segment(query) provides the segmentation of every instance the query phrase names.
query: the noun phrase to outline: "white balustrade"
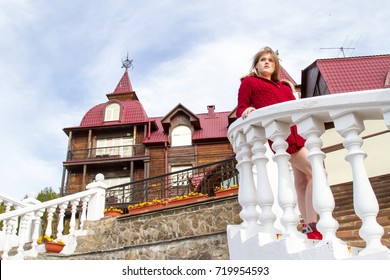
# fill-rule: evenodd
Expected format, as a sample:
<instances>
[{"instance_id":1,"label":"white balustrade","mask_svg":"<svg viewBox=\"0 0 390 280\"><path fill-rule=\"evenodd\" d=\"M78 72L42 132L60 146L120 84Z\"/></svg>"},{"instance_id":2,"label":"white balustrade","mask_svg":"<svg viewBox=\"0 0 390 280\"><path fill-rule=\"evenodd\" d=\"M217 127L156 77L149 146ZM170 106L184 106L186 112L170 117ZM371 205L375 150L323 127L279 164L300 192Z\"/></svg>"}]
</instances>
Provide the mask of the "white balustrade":
<instances>
[{"instance_id":1,"label":"white balustrade","mask_svg":"<svg viewBox=\"0 0 390 280\"><path fill-rule=\"evenodd\" d=\"M359 231L359 235L366 241L366 247L361 254L367 254L375 252L387 250L387 249L381 242L381 238L384 233L384 228L377 223L376 218L379 211L379 206L375 195L365 169L364 160L367 155L361 148L363 140L359 135L364 129L363 119L356 113L349 113L343 114L338 112L333 115L336 130L344 137L344 146L347 150L347 154L345 158L351 165L353 177L353 190L354 208L357 215L362 221L362 226Z\"/></svg>"},{"instance_id":2,"label":"white balustrade","mask_svg":"<svg viewBox=\"0 0 390 280\"><path fill-rule=\"evenodd\" d=\"M256 201L256 189L253 178L252 173L251 152L250 145L246 141L245 135L241 132L239 132L234 142L233 147L237 154L237 168L241 175L239 178L239 185L243 184L245 187L238 195L238 199L242 207L242 211L240 212L240 216L243 221L243 224L246 230L245 233L247 239L252 235L258 231L258 213L256 209L257 202Z\"/></svg>"},{"instance_id":3,"label":"white balustrade","mask_svg":"<svg viewBox=\"0 0 390 280\"><path fill-rule=\"evenodd\" d=\"M266 137L273 141L272 148L275 152L273 159L276 162L278 170L278 200L280 207L284 210L281 219L281 224L284 226L285 230L282 235L283 238L290 237L297 237L303 234L298 232L297 227L299 220L299 218L295 211L297 203L297 200L292 179L290 175L290 167L289 162L290 156L286 151L288 145L285 140L290 133L290 125L286 123L276 121L272 121L265 124Z\"/></svg>"},{"instance_id":4,"label":"white balustrade","mask_svg":"<svg viewBox=\"0 0 390 280\"><path fill-rule=\"evenodd\" d=\"M313 189L312 193L313 199L313 206L320 217L317 227L323 236L323 240L318 244L321 245L328 242L338 242L346 244L336 237L336 232L338 228L338 222L333 218L332 214L335 207L335 201L326 177L326 173L323 161L326 157L325 153L321 151L322 145L321 135L325 132L324 122L315 117L302 114L304 117L296 116L294 119L295 123L299 126L299 132L306 140L305 146L308 150L308 160L310 161L312 168L312 181Z\"/></svg>"},{"instance_id":5,"label":"white balustrade","mask_svg":"<svg viewBox=\"0 0 390 280\"><path fill-rule=\"evenodd\" d=\"M308 161L312 164L313 181L313 206L319 215L318 228L324 238L316 247L331 244L347 248L344 242L337 237L338 223L333 217L335 202L327 177L323 161L326 156L322 151L322 142L321 137L325 131L325 123L334 123L336 130L344 139L344 146L346 150L345 160L349 162L353 179L353 188L354 210L363 223L358 234L366 241L366 247L358 254L362 256L369 254L389 252L388 248L380 242L384 232L383 227L377 223L378 202L368 178L364 163L365 153L361 148L363 140L359 135L364 129L363 120L384 120L386 125L390 128L390 89L377 90L322 96L282 103L259 109L253 112L245 119L240 118L231 125L228 132L228 137L236 153L237 167L240 175L239 202L242 207L240 215L243 220L242 227L244 231L251 227L251 237L256 230L262 236L267 233L271 237L275 232L275 217L271 209L274 203L273 195L269 182L270 174L267 174L266 166L269 159L265 156L264 144L269 140L273 141L272 148L275 152L273 158L277 166L278 205L283 209L280 219L284 229L281 240L306 240L306 236L297 231L299 217L295 210L296 202L296 195L289 169L289 162L290 155L286 152L287 144L285 140L290 133L290 126L297 125L298 131L306 140L306 147L308 151ZM228 250L238 256L245 255L235 239L231 243L235 247ZM257 182L257 191L253 179L252 165L256 167ZM257 219L254 210L256 205L261 211ZM260 248L268 242L256 242ZM243 247L248 240L243 237L241 243ZM232 230L232 236L228 236L228 240L236 238ZM253 198L257 194L257 201ZM251 246L256 243L250 241ZM390 156L389 151L385 153Z\"/></svg>"},{"instance_id":6,"label":"white balustrade","mask_svg":"<svg viewBox=\"0 0 390 280\"><path fill-rule=\"evenodd\" d=\"M0 249L3 253L2 260L11 259L25 259L27 256L36 257L38 253L38 245L37 240L40 234L41 220L44 212L47 212L47 227L45 233L46 236L56 235L57 238L63 238L64 222L65 213L68 205L71 205L70 232L69 236L75 236L83 233L83 227L88 212L94 221L104 216L105 192L107 185L103 183L104 177L102 174L97 174L95 182L91 183L92 187L85 191L37 204L29 205L21 203L16 203L11 201L6 203L6 212L0 215L0 219L3 223L4 242ZM81 208L82 210L80 221L79 230L76 230L76 220L77 208L80 204L82 200ZM15 245L11 239L17 236L17 254L10 257L10 250ZM54 215L58 210L57 231L54 235L52 229L53 227ZM24 248L27 240L31 240L31 249L26 252ZM94 200L94 207L90 207L89 202ZM4 196L0 196L3 201L7 201ZM32 231L28 226L33 224ZM16 209L10 210L13 205ZM66 244L64 250L71 253L71 250L65 250ZM27 233L31 235L26 238ZM20 223L17 222L20 217ZM99 211L98 214L93 212Z\"/></svg>"},{"instance_id":7,"label":"white balustrade","mask_svg":"<svg viewBox=\"0 0 390 280\"><path fill-rule=\"evenodd\" d=\"M263 231L267 233L268 241L276 240L276 235L279 231L275 229L274 224L276 220L276 216L272 209L274 202L274 197L268 175L267 168L268 159L266 155L267 148L266 148L265 144L267 140L265 136L265 130L262 128L250 126L247 132L246 131L247 140L250 144L252 148L252 162L255 164L257 177L257 188L256 195L257 203L260 209L260 213L258 219L260 223L263 227Z\"/></svg>"}]
</instances>

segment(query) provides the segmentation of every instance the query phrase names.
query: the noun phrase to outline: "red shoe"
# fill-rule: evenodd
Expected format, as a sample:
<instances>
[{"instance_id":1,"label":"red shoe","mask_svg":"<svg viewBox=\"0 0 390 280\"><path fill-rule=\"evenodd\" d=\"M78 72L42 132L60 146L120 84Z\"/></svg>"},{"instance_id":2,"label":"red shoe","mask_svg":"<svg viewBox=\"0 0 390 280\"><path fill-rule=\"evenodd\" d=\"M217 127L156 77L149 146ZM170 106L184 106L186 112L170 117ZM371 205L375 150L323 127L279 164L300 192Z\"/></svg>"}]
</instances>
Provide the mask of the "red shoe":
<instances>
[{"instance_id":1,"label":"red shoe","mask_svg":"<svg viewBox=\"0 0 390 280\"><path fill-rule=\"evenodd\" d=\"M322 240L322 234L318 231L316 227L316 223L309 223L306 227L306 231L307 237L308 239L317 240Z\"/></svg>"}]
</instances>

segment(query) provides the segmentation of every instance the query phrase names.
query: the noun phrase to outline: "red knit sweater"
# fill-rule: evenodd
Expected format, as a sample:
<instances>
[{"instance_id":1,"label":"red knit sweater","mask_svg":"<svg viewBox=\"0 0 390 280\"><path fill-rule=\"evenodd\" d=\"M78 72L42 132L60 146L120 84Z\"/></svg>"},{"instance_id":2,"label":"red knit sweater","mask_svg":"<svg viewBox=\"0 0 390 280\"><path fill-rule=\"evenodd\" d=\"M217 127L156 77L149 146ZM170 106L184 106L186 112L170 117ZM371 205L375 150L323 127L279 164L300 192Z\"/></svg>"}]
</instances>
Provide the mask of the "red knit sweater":
<instances>
[{"instance_id":1,"label":"red knit sweater","mask_svg":"<svg viewBox=\"0 0 390 280\"><path fill-rule=\"evenodd\" d=\"M290 87L286 83L280 82L274 82L270 80L255 76L248 76L242 79L238 94L238 104L236 113L239 118L248 107L253 107L257 109L279 103L294 100L295 98ZM291 127L291 133L286 140L289 146L287 152L291 154L297 152L304 146L305 140L297 132L296 126L295 125Z\"/></svg>"}]
</instances>

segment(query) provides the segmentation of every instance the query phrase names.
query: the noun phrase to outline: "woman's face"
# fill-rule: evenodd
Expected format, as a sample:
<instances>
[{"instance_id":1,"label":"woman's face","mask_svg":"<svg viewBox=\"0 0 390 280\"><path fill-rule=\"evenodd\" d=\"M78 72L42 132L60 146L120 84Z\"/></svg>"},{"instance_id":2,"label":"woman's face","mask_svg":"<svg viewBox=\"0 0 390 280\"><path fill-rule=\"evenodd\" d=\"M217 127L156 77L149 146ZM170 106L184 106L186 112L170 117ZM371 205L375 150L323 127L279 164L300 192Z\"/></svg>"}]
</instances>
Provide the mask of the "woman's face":
<instances>
[{"instance_id":1,"label":"woman's face","mask_svg":"<svg viewBox=\"0 0 390 280\"><path fill-rule=\"evenodd\" d=\"M272 74L275 70L275 62L271 54L270 53L266 53L261 56L257 64L256 65L257 73L262 77L267 79L271 79L271 76Z\"/></svg>"}]
</instances>

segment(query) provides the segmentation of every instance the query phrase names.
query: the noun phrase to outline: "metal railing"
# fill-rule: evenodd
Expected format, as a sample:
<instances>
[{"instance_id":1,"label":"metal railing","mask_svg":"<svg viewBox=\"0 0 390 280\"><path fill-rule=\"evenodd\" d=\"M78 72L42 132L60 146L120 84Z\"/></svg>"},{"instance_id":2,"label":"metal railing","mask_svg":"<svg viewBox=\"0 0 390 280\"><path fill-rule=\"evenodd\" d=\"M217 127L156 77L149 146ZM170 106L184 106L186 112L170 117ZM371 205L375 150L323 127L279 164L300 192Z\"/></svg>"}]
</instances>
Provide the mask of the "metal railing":
<instances>
[{"instance_id":1,"label":"metal railing","mask_svg":"<svg viewBox=\"0 0 390 280\"><path fill-rule=\"evenodd\" d=\"M199 192L213 196L215 187L220 186L232 186L238 184L238 172L236 168L236 158L229 158L229 159L200 166L149 178L108 188L106 191L106 206L114 206L123 209L126 213L128 204L134 204L147 201L151 201L155 199L168 199L168 198L187 194L191 192Z\"/></svg>"}]
</instances>

